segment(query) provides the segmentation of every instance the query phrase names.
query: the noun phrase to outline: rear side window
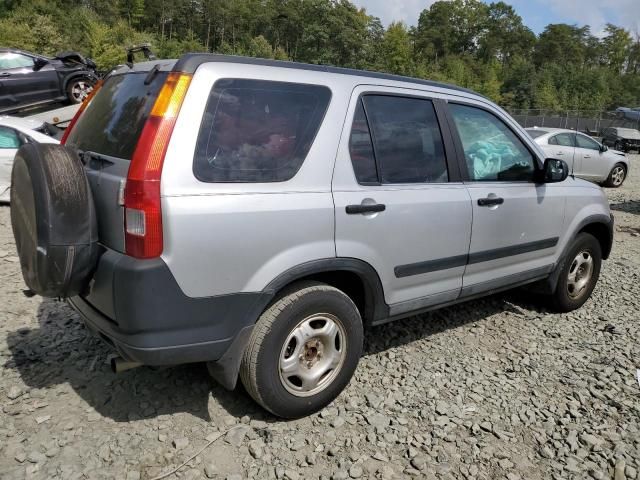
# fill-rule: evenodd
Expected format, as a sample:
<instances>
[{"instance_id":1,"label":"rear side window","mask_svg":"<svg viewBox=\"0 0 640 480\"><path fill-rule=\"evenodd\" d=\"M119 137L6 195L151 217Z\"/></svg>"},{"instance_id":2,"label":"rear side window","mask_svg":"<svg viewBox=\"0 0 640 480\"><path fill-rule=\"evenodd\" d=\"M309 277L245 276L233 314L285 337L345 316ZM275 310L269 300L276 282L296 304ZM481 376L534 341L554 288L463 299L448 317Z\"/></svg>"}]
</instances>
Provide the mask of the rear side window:
<instances>
[{"instance_id":1,"label":"rear side window","mask_svg":"<svg viewBox=\"0 0 640 480\"><path fill-rule=\"evenodd\" d=\"M146 121L154 104L158 94L167 77L167 73L156 73L148 84L144 82L148 76L148 72L141 73L131 73L109 77L87 107L70 133L66 143L83 151L89 151L122 159L131 160Z\"/></svg>"},{"instance_id":2,"label":"rear side window","mask_svg":"<svg viewBox=\"0 0 640 480\"><path fill-rule=\"evenodd\" d=\"M365 95L356 109L350 140L350 152L355 174L359 183L365 184L377 180L384 184L419 183L439 183L449 181L442 137L433 104L430 100L408 97L377 95ZM376 165L378 172L374 177Z\"/></svg>"},{"instance_id":3,"label":"rear side window","mask_svg":"<svg viewBox=\"0 0 640 480\"><path fill-rule=\"evenodd\" d=\"M226 79L216 82L207 102L205 113L199 132L194 159L194 176L204 182L280 182L289 180L297 173L308 153L321 124L332 94L328 88L321 86L243 79Z\"/></svg>"},{"instance_id":4,"label":"rear side window","mask_svg":"<svg viewBox=\"0 0 640 480\"><path fill-rule=\"evenodd\" d=\"M21 146L21 142L17 132L13 129L5 127L0 126L0 149L16 149Z\"/></svg>"}]
</instances>

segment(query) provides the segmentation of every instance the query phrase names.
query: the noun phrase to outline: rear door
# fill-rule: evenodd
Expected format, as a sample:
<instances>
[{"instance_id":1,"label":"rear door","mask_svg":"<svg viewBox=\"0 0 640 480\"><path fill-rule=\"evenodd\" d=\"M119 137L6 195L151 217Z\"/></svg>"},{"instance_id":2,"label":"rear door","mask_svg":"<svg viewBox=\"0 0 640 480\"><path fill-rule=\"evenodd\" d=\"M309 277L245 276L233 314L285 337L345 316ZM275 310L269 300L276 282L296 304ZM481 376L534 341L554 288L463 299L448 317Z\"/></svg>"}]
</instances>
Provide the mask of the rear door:
<instances>
[{"instance_id":1,"label":"rear door","mask_svg":"<svg viewBox=\"0 0 640 480\"><path fill-rule=\"evenodd\" d=\"M335 206L337 256L361 259L373 266L381 278L386 301L393 315L452 300L458 297L467 256L471 229L471 208L469 196L461 181L447 124L440 112L444 104L443 100L425 93L390 88L361 86L354 91L346 123L347 127L340 144L332 188Z\"/></svg>"},{"instance_id":2,"label":"rear door","mask_svg":"<svg viewBox=\"0 0 640 480\"><path fill-rule=\"evenodd\" d=\"M563 222L565 203L562 184L535 184L534 171L540 167L532 143L528 144L524 135L520 136L515 122L489 106L477 103L463 103L449 102L449 111L457 132L456 143L463 159L461 168L466 176L466 185L471 198L473 211L473 224L468 263L464 275L462 296L470 296L545 276L552 268Z\"/></svg>"},{"instance_id":3,"label":"rear door","mask_svg":"<svg viewBox=\"0 0 640 480\"><path fill-rule=\"evenodd\" d=\"M125 248L124 239L123 200L124 186L130 163L140 135L158 94L168 73L160 72L149 78L149 72L134 72L110 76L88 105L70 133L65 145L76 149L81 153L89 179L97 212L99 238L102 244L117 251L124 252Z\"/></svg>"}]
</instances>

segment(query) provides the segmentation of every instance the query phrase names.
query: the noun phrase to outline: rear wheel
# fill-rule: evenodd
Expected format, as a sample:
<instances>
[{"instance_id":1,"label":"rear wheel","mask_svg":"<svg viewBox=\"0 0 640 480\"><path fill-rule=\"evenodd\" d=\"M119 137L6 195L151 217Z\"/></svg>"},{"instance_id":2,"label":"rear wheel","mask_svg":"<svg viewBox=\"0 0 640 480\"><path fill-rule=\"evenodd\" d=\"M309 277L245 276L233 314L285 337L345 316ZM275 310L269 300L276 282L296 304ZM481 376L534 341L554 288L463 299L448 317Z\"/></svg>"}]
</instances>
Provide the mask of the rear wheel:
<instances>
[{"instance_id":1,"label":"rear wheel","mask_svg":"<svg viewBox=\"0 0 640 480\"><path fill-rule=\"evenodd\" d=\"M87 77L81 77L70 80L67 86L67 95L68 101L72 104L78 104L83 102L93 90L95 83L93 80Z\"/></svg>"},{"instance_id":2,"label":"rear wheel","mask_svg":"<svg viewBox=\"0 0 640 480\"><path fill-rule=\"evenodd\" d=\"M363 327L358 309L349 297L341 291L326 284L305 282L298 285L281 297L262 314L253 331L241 363L240 375L243 385L255 401L275 415L286 418L299 418L310 414L324 407L334 400L349 382L356 368L362 351Z\"/></svg>"},{"instance_id":3,"label":"rear wheel","mask_svg":"<svg viewBox=\"0 0 640 480\"><path fill-rule=\"evenodd\" d=\"M598 280L601 268L602 256L600 244L595 237L587 233L580 233L573 242L568 252L561 270L556 288L551 297L552 307L561 312L569 312L582 306L590 296Z\"/></svg>"},{"instance_id":4,"label":"rear wheel","mask_svg":"<svg viewBox=\"0 0 640 480\"><path fill-rule=\"evenodd\" d=\"M605 183L606 187L618 188L622 185L626 177L626 167L621 163L617 163L612 169Z\"/></svg>"}]
</instances>

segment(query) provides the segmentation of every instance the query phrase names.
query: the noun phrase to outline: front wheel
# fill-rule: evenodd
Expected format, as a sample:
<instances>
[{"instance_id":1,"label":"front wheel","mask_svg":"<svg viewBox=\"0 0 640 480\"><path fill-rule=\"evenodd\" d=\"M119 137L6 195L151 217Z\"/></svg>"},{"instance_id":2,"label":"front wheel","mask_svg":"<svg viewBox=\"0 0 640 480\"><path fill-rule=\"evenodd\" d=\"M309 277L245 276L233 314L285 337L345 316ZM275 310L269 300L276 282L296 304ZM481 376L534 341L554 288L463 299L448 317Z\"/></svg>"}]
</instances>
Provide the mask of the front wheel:
<instances>
[{"instance_id":1,"label":"front wheel","mask_svg":"<svg viewBox=\"0 0 640 480\"><path fill-rule=\"evenodd\" d=\"M551 295L552 306L559 312L569 312L581 307L587 301L594 289L599 277L602 259L601 247L597 239L590 234L582 232L576 237L564 260L555 291Z\"/></svg>"},{"instance_id":2,"label":"front wheel","mask_svg":"<svg viewBox=\"0 0 640 480\"><path fill-rule=\"evenodd\" d=\"M334 400L350 381L361 356L363 339L363 328L359 311L351 299L341 291L326 284L305 282L298 285L282 296L263 313L255 326L241 362L240 375L242 383L253 399L271 413L284 418L299 418L320 410Z\"/></svg>"},{"instance_id":3,"label":"front wheel","mask_svg":"<svg viewBox=\"0 0 640 480\"><path fill-rule=\"evenodd\" d=\"M612 169L605 183L606 187L616 188L620 187L623 183L626 177L626 170L625 166L621 163L617 163Z\"/></svg>"},{"instance_id":4,"label":"front wheel","mask_svg":"<svg viewBox=\"0 0 640 480\"><path fill-rule=\"evenodd\" d=\"M70 104L78 104L83 102L93 90L95 83L92 79L85 77L81 77L70 80L67 86L67 97Z\"/></svg>"}]
</instances>

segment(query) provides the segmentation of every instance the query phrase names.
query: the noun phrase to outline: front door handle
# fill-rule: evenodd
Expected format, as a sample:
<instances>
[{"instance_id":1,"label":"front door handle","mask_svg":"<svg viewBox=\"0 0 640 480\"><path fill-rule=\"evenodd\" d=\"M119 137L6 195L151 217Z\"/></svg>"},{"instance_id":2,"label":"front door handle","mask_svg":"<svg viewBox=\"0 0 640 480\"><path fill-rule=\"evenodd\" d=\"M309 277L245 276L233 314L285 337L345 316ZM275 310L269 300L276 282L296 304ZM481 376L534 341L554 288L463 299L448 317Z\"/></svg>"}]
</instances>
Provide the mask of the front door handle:
<instances>
[{"instance_id":1,"label":"front door handle","mask_svg":"<svg viewBox=\"0 0 640 480\"><path fill-rule=\"evenodd\" d=\"M481 198L477 200L478 205L481 206L489 206L500 205L504 203L504 199L500 197L489 197L485 198Z\"/></svg>"},{"instance_id":2,"label":"front door handle","mask_svg":"<svg viewBox=\"0 0 640 480\"><path fill-rule=\"evenodd\" d=\"M584 158L591 158L591 155L584 155L583 159Z\"/></svg>"},{"instance_id":3,"label":"front door handle","mask_svg":"<svg viewBox=\"0 0 640 480\"><path fill-rule=\"evenodd\" d=\"M358 204L354 205L346 205L346 214L356 214L375 213L385 211L387 205L381 204Z\"/></svg>"},{"instance_id":4,"label":"front door handle","mask_svg":"<svg viewBox=\"0 0 640 480\"><path fill-rule=\"evenodd\" d=\"M11 76L11 74L7 72L2 72L1 74L0 72L0 77L7 77Z\"/></svg>"}]
</instances>

